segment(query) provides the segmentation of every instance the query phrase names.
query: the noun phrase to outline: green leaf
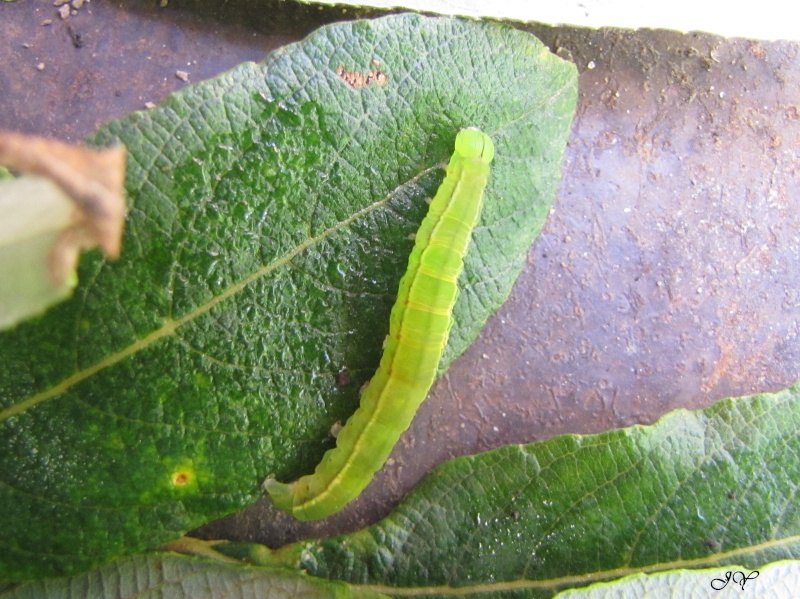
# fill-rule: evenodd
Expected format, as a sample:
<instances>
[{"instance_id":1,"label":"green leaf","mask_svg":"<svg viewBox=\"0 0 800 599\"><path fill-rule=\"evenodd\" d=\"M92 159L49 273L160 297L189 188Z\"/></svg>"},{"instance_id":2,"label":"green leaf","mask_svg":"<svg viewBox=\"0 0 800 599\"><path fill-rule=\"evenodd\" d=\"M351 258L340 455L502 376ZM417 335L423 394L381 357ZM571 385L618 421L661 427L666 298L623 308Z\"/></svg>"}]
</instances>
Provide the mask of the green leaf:
<instances>
[{"instance_id":1,"label":"green leaf","mask_svg":"<svg viewBox=\"0 0 800 599\"><path fill-rule=\"evenodd\" d=\"M800 582L800 561L786 560L774 563L755 571L735 566L698 570L682 570L651 575L639 574L627 577L613 583L598 583L583 589L566 591L557 595L555 599L639 599L643 597L687 597L714 596L716 592L725 590L729 593L735 593L736 599L753 599L768 596L772 599L791 599L797 596L797 589Z\"/></svg>"},{"instance_id":2,"label":"green leaf","mask_svg":"<svg viewBox=\"0 0 800 599\"><path fill-rule=\"evenodd\" d=\"M504 447L478 456L455 459L436 469L383 521L359 532L330 539L302 542L271 552L260 546L216 545L216 550L238 557L249 551L249 559L259 563L283 563L319 577L346 581L389 594L550 597L559 590L641 573L665 572L686 568L719 568L727 563L752 570L772 561L800 557L800 510L797 503L800 460L800 386L779 393L724 400L701 412L676 411L649 427L639 426L588 436L568 435L529 445Z\"/></svg>"},{"instance_id":3,"label":"green leaf","mask_svg":"<svg viewBox=\"0 0 800 599\"><path fill-rule=\"evenodd\" d=\"M273 471L282 480L310 471L331 444L328 429L356 408L359 388L378 363L396 288L429 196L435 192L458 129L474 124L491 135L497 148L482 223L474 234L455 313L457 319L442 368L470 344L489 315L505 300L554 197L577 91L575 67L555 57L531 35L495 24L400 15L377 20L335 24L270 55L263 64L247 64L171 97L162 106L109 125L94 139L98 145L120 141L128 148L127 191L130 203L121 259L111 264L94 255L82 261L75 296L37 320L0 336L0 505L0 578L15 579L69 573L176 538L188 530L255 501L265 476ZM381 71L387 80L353 88L338 69L353 72ZM337 376L342 367L349 369L349 382Z\"/></svg>"},{"instance_id":4,"label":"green leaf","mask_svg":"<svg viewBox=\"0 0 800 599\"><path fill-rule=\"evenodd\" d=\"M54 278L49 266L49 258L59 238L70 225L74 208L68 196L56 185L46 178L29 176L2 181L3 175L0 171L0 208L3 218L0 222L0 329L9 328L24 319L34 316L69 296L77 282L74 270L59 279Z\"/></svg>"},{"instance_id":5,"label":"green leaf","mask_svg":"<svg viewBox=\"0 0 800 599\"><path fill-rule=\"evenodd\" d=\"M324 581L282 569L270 569L218 563L199 558L166 554L155 554L127 558L88 573L69 578L28 583L0 594L3 599L76 598L109 598L126 597L171 599L224 597L230 599L259 597L265 599L285 599L295 597L311 598L364 599L378 599L386 596L359 589L351 589L347 584Z\"/></svg>"}]
</instances>

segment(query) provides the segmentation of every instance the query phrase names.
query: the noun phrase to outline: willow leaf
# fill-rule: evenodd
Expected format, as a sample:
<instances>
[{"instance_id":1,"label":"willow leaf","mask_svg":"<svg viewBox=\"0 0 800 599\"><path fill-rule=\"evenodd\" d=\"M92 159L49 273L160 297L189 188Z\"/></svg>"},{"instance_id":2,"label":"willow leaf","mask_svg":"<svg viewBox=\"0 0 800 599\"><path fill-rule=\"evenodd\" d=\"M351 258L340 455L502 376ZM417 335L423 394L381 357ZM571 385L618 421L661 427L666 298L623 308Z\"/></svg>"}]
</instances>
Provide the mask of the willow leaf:
<instances>
[{"instance_id":1,"label":"willow leaf","mask_svg":"<svg viewBox=\"0 0 800 599\"><path fill-rule=\"evenodd\" d=\"M75 296L43 316L0 336L0 574L0 578L17 579L74 572L176 538L189 529L254 502L268 473L287 480L310 471L330 444L329 428L355 410L358 389L377 365L396 289L429 197L443 180L442 168L460 128L477 125L493 137L497 152L483 214L461 280L454 328L440 368L445 368L475 337L489 315L505 300L553 200L577 92L575 67L556 58L532 35L496 24L400 15L323 27L303 41L272 53L262 64L248 64L172 96L159 107L107 125L93 141L99 145L123 142L127 148L129 212L120 260L110 264L95 254L82 261Z\"/></svg>"},{"instance_id":2,"label":"willow leaf","mask_svg":"<svg viewBox=\"0 0 800 599\"><path fill-rule=\"evenodd\" d=\"M675 411L651 426L636 426L594 435L564 435L539 443L509 446L476 456L457 458L435 469L385 520L351 535L297 543L272 552L260 546L216 545L220 552L262 563L282 563L322 578L339 580L395 596L552 597L557 591L637 574L713 568L719 576L734 566L749 572L773 561L800 558L800 512L797 502L800 469L800 385L778 393L723 400L703 411ZM765 597L771 589L754 580L751 589ZM738 592L732 583L727 592Z\"/></svg>"},{"instance_id":3,"label":"willow leaf","mask_svg":"<svg viewBox=\"0 0 800 599\"><path fill-rule=\"evenodd\" d=\"M106 566L72 577L27 583L0 593L3 599L92 599L132 597L139 599L165 599L206 598L247 599L251 598L268 599L318 598L323 599L379 599L385 596L349 586L343 583L329 582L281 569L260 568L212 562L201 558L166 554L156 554L125 558Z\"/></svg>"}]
</instances>

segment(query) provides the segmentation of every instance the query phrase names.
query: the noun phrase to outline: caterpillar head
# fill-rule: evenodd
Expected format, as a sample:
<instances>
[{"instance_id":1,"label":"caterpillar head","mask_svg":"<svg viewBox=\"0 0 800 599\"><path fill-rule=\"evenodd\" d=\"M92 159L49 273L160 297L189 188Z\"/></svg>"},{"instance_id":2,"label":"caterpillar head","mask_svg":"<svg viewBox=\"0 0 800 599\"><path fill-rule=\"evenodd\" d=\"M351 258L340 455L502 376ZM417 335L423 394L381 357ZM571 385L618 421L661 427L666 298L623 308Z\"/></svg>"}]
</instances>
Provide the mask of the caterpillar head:
<instances>
[{"instance_id":1,"label":"caterpillar head","mask_svg":"<svg viewBox=\"0 0 800 599\"><path fill-rule=\"evenodd\" d=\"M457 135L455 141L455 153L464 158L479 158L483 163L488 164L491 162L494 156L494 146L492 140L484 133L478 129L470 127L461 130Z\"/></svg>"}]
</instances>

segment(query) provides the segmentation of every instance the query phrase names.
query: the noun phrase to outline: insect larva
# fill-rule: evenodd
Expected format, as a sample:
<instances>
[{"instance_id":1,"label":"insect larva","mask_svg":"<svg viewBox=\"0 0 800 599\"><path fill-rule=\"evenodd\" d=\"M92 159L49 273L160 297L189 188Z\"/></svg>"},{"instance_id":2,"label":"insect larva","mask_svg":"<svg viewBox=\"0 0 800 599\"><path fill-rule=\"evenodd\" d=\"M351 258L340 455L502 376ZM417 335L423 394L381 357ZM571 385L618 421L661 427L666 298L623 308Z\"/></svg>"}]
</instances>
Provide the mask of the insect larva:
<instances>
[{"instance_id":1,"label":"insect larva","mask_svg":"<svg viewBox=\"0 0 800 599\"><path fill-rule=\"evenodd\" d=\"M277 507L290 512L299 520L316 520L335 513L360 494L385 462L402 433L406 430L433 383L452 323L452 311L458 295L457 283L473 230L479 219L494 148L491 139L477 128L466 128L456 135L454 154L448 164L445 178L438 190L416 235L407 270L400 282L397 300L391 311L389 333L379 367L361 397L360 406L339 432L335 448L327 451L313 474L303 476L293 483L281 483L269 476L263 485Z\"/></svg>"}]
</instances>

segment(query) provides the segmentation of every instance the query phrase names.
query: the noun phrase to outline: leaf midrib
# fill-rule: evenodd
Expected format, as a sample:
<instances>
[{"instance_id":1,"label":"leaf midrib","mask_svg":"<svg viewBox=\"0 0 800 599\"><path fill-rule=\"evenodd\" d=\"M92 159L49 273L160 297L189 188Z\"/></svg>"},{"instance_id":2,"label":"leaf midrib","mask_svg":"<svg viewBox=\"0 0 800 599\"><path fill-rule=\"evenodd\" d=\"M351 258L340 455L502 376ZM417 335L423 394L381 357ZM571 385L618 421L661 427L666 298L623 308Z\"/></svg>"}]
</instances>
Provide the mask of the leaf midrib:
<instances>
[{"instance_id":1,"label":"leaf midrib","mask_svg":"<svg viewBox=\"0 0 800 599\"><path fill-rule=\"evenodd\" d=\"M387 585L374 584L352 585L356 588L394 596L427 596L432 595L455 596L467 596L493 592L530 590L537 589L559 591L571 587L613 580L640 573L651 574L681 569L692 569L709 568L735 563L731 560L754 556L766 551L784 548L790 549L793 544L800 543L800 534L768 541L759 544L742 547L693 559L676 560L646 565L624 567L607 570L540 580L524 579L460 586L441 585L413 587L394 587ZM775 560L766 557L764 564Z\"/></svg>"},{"instance_id":2,"label":"leaf midrib","mask_svg":"<svg viewBox=\"0 0 800 599\"><path fill-rule=\"evenodd\" d=\"M406 187L440 166L434 165L423 170L388 193L381 199L365 207L313 237L309 238L279 258L263 266L246 277L178 319L167 318L163 325L142 338L122 349L89 366L74 373L57 384L16 403L0 412L0 422L20 414L47 400L60 396L69 389L99 372L151 346L158 341L171 336L176 330L206 313L218 305L240 292L249 285L289 262L302 252L350 225L351 223L385 205Z\"/></svg>"},{"instance_id":3,"label":"leaf midrib","mask_svg":"<svg viewBox=\"0 0 800 599\"><path fill-rule=\"evenodd\" d=\"M232 297L253 282L286 264L303 251L334 234L358 219L385 205L395 196L408 185L414 183L427 174L444 164L438 164L422 170L416 175L398 186L383 198L354 213L349 217L301 243L283 256L264 266L205 303L196 308L177 320L167 318L162 326L141 339L82 370L77 371L57 384L16 403L0 412L0 422L20 414L45 401L59 396L74 386L101 371L140 351L149 347L159 340L168 337L183 325L206 313L222 302ZM561 97L562 93L571 87L569 81L559 88L557 92L536 106L491 132L491 135L496 135L524 117Z\"/></svg>"}]
</instances>

